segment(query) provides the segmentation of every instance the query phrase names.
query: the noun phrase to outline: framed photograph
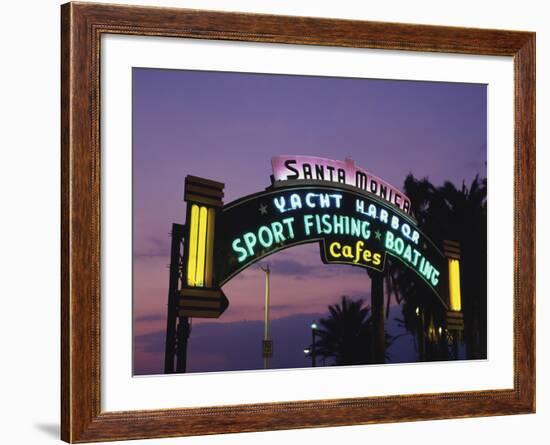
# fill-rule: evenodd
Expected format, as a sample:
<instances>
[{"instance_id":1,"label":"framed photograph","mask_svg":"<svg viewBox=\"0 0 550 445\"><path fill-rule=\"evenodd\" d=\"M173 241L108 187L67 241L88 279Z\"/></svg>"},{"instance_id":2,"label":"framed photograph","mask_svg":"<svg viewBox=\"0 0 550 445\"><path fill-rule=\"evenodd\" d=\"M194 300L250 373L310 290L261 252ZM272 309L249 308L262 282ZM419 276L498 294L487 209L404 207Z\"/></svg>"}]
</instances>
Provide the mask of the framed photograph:
<instances>
[{"instance_id":1,"label":"framed photograph","mask_svg":"<svg viewBox=\"0 0 550 445\"><path fill-rule=\"evenodd\" d=\"M70 443L527 413L535 412L535 34L524 32L68 2L61 8L62 26L62 256L62 439Z\"/></svg>"}]
</instances>

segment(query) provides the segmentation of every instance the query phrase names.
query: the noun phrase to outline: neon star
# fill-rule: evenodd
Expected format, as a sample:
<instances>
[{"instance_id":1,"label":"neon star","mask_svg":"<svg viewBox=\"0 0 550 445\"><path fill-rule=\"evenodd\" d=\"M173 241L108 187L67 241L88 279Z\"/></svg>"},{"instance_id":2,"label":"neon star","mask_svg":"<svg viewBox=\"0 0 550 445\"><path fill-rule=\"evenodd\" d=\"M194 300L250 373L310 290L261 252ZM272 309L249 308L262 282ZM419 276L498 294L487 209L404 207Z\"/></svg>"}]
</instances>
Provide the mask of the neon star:
<instances>
[{"instance_id":1,"label":"neon star","mask_svg":"<svg viewBox=\"0 0 550 445\"><path fill-rule=\"evenodd\" d=\"M376 239L381 240L382 236L382 233L378 230L377 229L374 233Z\"/></svg>"},{"instance_id":2,"label":"neon star","mask_svg":"<svg viewBox=\"0 0 550 445\"><path fill-rule=\"evenodd\" d=\"M260 214L263 215L267 215L268 211L267 210L267 206L265 204L261 204L258 210L259 210Z\"/></svg>"}]
</instances>

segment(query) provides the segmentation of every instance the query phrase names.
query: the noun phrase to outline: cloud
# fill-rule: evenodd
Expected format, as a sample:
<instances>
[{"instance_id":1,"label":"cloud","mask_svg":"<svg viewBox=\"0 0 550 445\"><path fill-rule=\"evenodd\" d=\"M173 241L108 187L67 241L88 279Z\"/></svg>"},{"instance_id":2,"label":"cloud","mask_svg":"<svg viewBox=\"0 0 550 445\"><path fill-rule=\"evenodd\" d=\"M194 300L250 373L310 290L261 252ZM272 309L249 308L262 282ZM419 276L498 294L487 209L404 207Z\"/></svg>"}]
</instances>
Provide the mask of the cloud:
<instances>
[{"instance_id":1,"label":"cloud","mask_svg":"<svg viewBox=\"0 0 550 445\"><path fill-rule=\"evenodd\" d=\"M159 314L146 314L148 315L144 315L133 318L135 322L142 322L161 321L166 319L165 315Z\"/></svg>"},{"instance_id":2,"label":"cloud","mask_svg":"<svg viewBox=\"0 0 550 445\"><path fill-rule=\"evenodd\" d=\"M135 239L135 249L132 256L137 259L141 258L156 257L166 257L169 261L171 245L171 237L169 236L162 237L154 236L148 236L145 240Z\"/></svg>"},{"instance_id":3,"label":"cloud","mask_svg":"<svg viewBox=\"0 0 550 445\"><path fill-rule=\"evenodd\" d=\"M295 275L310 274L318 267L303 264L298 262L299 261L284 259L276 260L270 263L270 268L274 273L282 275Z\"/></svg>"},{"instance_id":4,"label":"cloud","mask_svg":"<svg viewBox=\"0 0 550 445\"><path fill-rule=\"evenodd\" d=\"M329 265L321 263L317 264L304 264L292 259L277 259L269 263L270 268L274 274L293 277L296 279L304 279L304 277L327 278L345 275L352 275L360 272L364 274L364 270L360 269L360 268L347 265L341 265L335 264Z\"/></svg>"},{"instance_id":5,"label":"cloud","mask_svg":"<svg viewBox=\"0 0 550 445\"><path fill-rule=\"evenodd\" d=\"M293 309L295 306L296 305L286 304L270 304L270 310L282 310Z\"/></svg>"},{"instance_id":6,"label":"cloud","mask_svg":"<svg viewBox=\"0 0 550 445\"><path fill-rule=\"evenodd\" d=\"M166 331L164 330L156 331L144 334L136 335L134 338L134 348L138 348L148 353L152 353L156 355L160 354L164 351L164 347Z\"/></svg>"}]
</instances>

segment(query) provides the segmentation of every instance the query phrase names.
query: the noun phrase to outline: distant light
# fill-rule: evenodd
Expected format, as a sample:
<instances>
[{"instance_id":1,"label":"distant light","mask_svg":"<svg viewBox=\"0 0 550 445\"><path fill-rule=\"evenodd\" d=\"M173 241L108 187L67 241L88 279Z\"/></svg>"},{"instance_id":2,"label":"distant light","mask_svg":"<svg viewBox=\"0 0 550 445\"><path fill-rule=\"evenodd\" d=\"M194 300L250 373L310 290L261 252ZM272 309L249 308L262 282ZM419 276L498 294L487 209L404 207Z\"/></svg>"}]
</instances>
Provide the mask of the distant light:
<instances>
[{"instance_id":1,"label":"distant light","mask_svg":"<svg viewBox=\"0 0 550 445\"><path fill-rule=\"evenodd\" d=\"M309 348L304 348L303 351L305 355L309 355L311 353L311 349Z\"/></svg>"},{"instance_id":2,"label":"distant light","mask_svg":"<svg viewBox=\"0 0 550 445\"><path fill-rule=\"evenodd\" d=\"M439 334L441 335L443 330L441 326L440 326L438 330Z\"/></svg>"},{"instance_id":3,"label":"distant light","mask_svg":"<svg viewBox=\"0 0 550 445\"><path fill-rule=\"evenodd\" d=\"M416 308L415 312L417 316L419 315L420 311L419 307L416 307Z\"/></svg>"},{"instance_id":4,"label":"distant light","mask_svg":"<svg viewBox=\"0 0 550 445\"><path fill-rule=\"evenodd\" d=\"M311 329L316 330L318 326L314 321L311 325Z\"/></svg>"}]
</instances>

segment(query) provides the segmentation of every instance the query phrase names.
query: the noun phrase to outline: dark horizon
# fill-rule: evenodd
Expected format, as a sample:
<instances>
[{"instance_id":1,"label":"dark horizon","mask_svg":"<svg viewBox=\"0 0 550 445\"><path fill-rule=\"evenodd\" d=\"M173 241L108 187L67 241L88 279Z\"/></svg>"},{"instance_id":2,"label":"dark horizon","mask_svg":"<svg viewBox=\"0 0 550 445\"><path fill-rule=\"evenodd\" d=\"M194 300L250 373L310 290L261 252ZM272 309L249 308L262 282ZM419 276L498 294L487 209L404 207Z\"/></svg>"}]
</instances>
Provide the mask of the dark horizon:
<instances>
[{"instance_id":1,"label":"dark horizon","mask_svg":"<svg viewBox=\"0 0 550 445\"><path fill-rule=\"evenodd\" d=\"M170 243L169 233L172 222L184 223L183 179L188 173L226 183L225 203L269 186L271 156L283 154L313 155L342 160L350 156L357 164L401 189L407 173L429 178L437 186L448 180L460 186L464 180L467 185L478 175L486 177L486 85L452 83L186 71L133 68L134 269L134 371L135 375L162 373ZM337 303L342 295L361 298L370 304L370 281L364 270L347 266L322 264L317 244L309 244L277 253L267 259L272 269L272 325L283 325L280 333L274 328L274 367L301 367L309 365L302 351L310 334L308 317L326 315L328 305ZM195 319L188 359L190 371L212 371L239 367L233 360L240 350L243 365L261 368L260 337L250 342L244 341L258 335L258 324L263 318L263 273L253 265L226 284L223 290L231 301L228 309L218 321ZM411 361L412 339L405 336L397 349L388 351L395 362ZM227 337L235 328L230 345L221 350L212 343L215 336ZM390 322L389 334L402 334L395 323ZM399 307L393 301L392 314L399 313Z\"/></svg>"}]
</instances>

